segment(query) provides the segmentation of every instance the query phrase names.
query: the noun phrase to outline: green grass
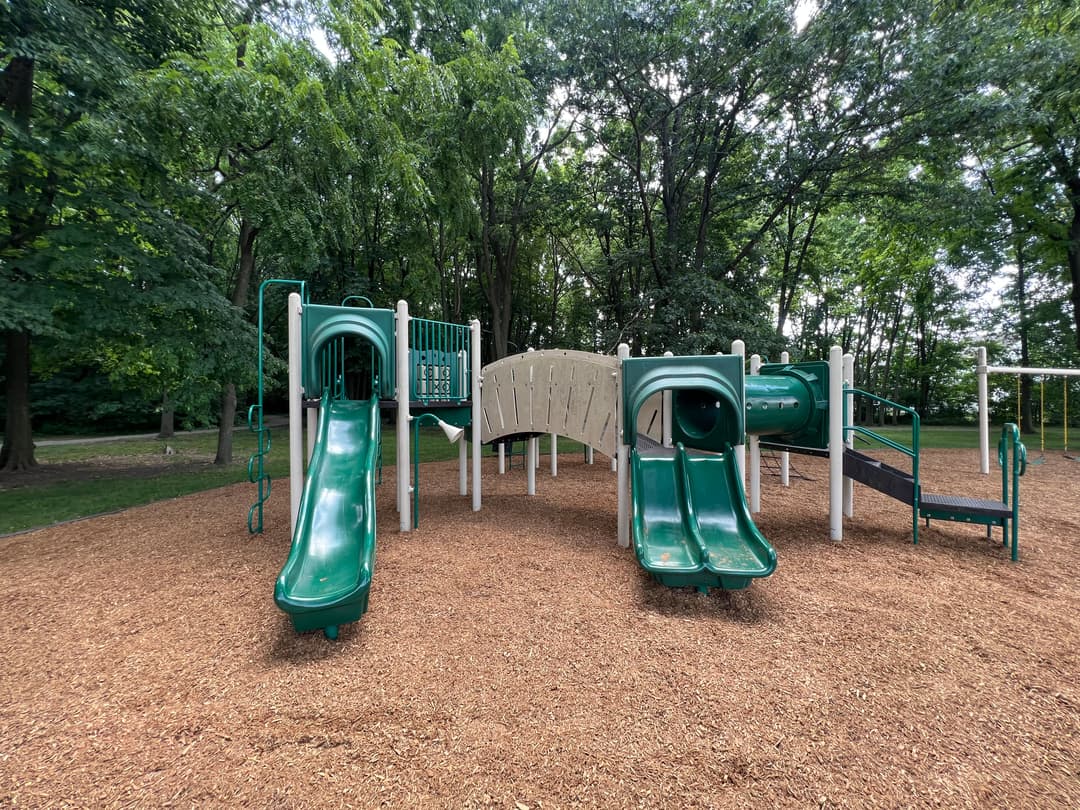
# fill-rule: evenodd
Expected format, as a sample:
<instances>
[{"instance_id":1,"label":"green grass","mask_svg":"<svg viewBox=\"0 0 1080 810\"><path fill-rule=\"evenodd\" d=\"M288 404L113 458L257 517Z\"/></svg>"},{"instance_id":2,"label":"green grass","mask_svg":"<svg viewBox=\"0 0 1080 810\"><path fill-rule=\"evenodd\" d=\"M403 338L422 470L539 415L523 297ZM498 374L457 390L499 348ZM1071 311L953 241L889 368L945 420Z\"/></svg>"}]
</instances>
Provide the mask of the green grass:
<instances>
[{"instance_id":1,"label":"green grass","mask_svg":"<svg viewBox=\"0 0 1080 810\"><path fill-rule=\"evenodd\" d=\"M932 425L920 427L920 448L925 449L978 449L979 445L978 427L972 426L947 426ZM910 425L900 427L870 427L871 430L910 448L912 435ZM1047 452L1061 452L1064 448L1064 429L1060 427L1046 427L1044 445ZM1037 452L1040 447L1040 435L1038 431L1033 434L1026 434L1022 438L1030 453ZM1071 447L1080 451L1080 429L1071 428L1069 432L1069 440ZM991 448L996 448L1002 425L990 425L990 438ZM856 449L867 446L857 437L855 441Z\"/></svg>"},{"instance_id":2,"label":"green grass","mask_svg":"<svg viewBox=\"0 0 1080 810\"><path fill-rule=\"evenodd\" d=\"M180 434L170 439L131 439L72 445L40 446L35 453L39 463L46 465L94 465L83 470L77 479L58 483L19 483L17 477L5 482L8 488L0 490L0 535L63 521L113 511L246 481L248 457L256 448L255 435L240 426L234 432L234 464L220 467L212 464L217 442L217 433ZM458 447L449 443L440 429L433 426L421 426L419 447L421 463L457 459ZM274 480L288 477L288 430L283 428L273 428L271 451L265 461L267 471ZM382 437L383 467L393 467L396 459L396 439L393 427L384 425ZM563 438L559 443L560 454L582 453L582 445ZM131 473L133 465L146 465L146 474ZM541 451L549 452L550 439L541 438ZM174 455L163 455L166 444L174 449ZM257 490L251 485L252 502ZM246 519L246 515L237 515L238 520ZM168 466L178 465L174 472Z\"/></svg>"},{"instance_id":3,"label":"green grass","mask_svg":"<svg viewBox=\"0 0 1080 810\"><path fill-rule=\"evenodd\" d=\"M123 509L231 484L246 480L246 465L235 465L196 472L169 473L151 477L106 477L37 486L27 486L0 491L0 533L9 533L71 519Z\"/></svg>"},{"instance_id":4,"label":"green grass","mask_svg":"<svg viewBox=\"0 0 1080 810\"><path fill-rule=\"evenodd\" d=\"M56 445L37 448L36 458L43 464L93 464L93 470L76 480L59 483L12 485L0 492L0 533L8 533L71 519L108 512L245 481L247 460L255 448L255 435L239 426L234 433L234 464L221 468L211 464L216 449L217 433L180 434L170 439L133 439L75 445ZM921 446L925 449L952 448L974 449L978 447L978 430L972 426L949 427L933 425L921 429ZM458 451L436 426L422 426L420 433L420 459L422 463L457 459ZM266 460L266 471L275 479L288 477L288 431L284 427L272 429L272 449ZM396 445L393 427L384 425L382 453L384 468L395 465ZM1045 436L1046 452L1059 452L1064 446L1063 428L1047 428ZM910 427L873 428L890 439L908 446L911 440ZM571 457L582 452L582 445L564 438L559 441L559 454ZM1023 437L1031 454L1038 453L1041 440L1038 434ZM128 469L135 464L147 464L147 475L134 475L129 471L110 469L110 465ZM995 447L1001 426L991 426L991 442ZM550 441L547 436L541 437L541 453L548 454ZM1080 430L1070 431L1070 439L1080 446ZM174 449L175 455L163 456L166 443ZM173 472L160 467L175 464L184 465ZM856 439L856 447L868 446ZM252 484L252 501L256 490Z\"/></svg>"}]
</instances>

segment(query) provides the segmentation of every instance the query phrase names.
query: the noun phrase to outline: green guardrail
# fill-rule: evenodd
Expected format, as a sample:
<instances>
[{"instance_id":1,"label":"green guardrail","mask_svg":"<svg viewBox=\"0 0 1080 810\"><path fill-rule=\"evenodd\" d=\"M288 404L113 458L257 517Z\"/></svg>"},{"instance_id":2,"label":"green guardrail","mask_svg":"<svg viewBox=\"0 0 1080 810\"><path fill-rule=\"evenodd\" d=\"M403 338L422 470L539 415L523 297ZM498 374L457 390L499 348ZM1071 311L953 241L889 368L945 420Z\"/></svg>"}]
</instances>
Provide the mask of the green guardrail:
<instances>
[{"instance_id":1,"label":"green guardrail","mask_svg":"<svg viewBox=\"0 0 1080 810\"><path fill-rule=\"evenodd\" d=\"M271 286L278 285L295 286L299 288L302 302L307 303L307 286L305 281L290 279L267 279L260 284L258 295L258 375L257 402L249 407L247 415L248 429L256 434L256 449L249 458L247 472L249 481L258 486L257 501L250 507L247 519L248 532L254 534L263 532L264 505L270 496L272 487L271 480L265 469L265 457L270 451L272 443L270 432L264 421L264 315L265 291Z\"/></svg>"},{"instance_id":2,"label":"green guardrail","mask_svg":"<svg viewBox=\"0 0 1080 810\"><path fill-rule=\"evenodd\" d=\"M1011 540L1010 556L1014 562L1018 559L1019 488L1019 479L1024 475L1028 463L1026 447L1021 440L1020 431L1015 423L1006 423L1003 427L998 446L998 462L1002 470L1002 502L1010 506L1011 512L1010 524ZM1006 534L1003 538L1003 545L1009 545L1010 537ZM1011 502L1010 499L1010 475L1011 479Z\"/></svg>"},{"instance_id":3,"label":"green guardrail","mask_svg":"<svg viewBox=\"0 0 1080 810\"><path fill-rule=\"evenodd\" d=\"M461 403L467 401L471 394L469 382L472 359L470 355L470 332L468 326L412 317L410 321L410 399L421 404L440 403Z\"/></svg>"},{"instance_id":4,"label":"green guardrail","mask_svg":"<svg viewBox=\"0 0 1080 810\"><path fill-rule=\"evenodd\" d=\"M913 497L912 517L913 545L918 543L920 497L921 489L919 471L920 437L920 416L915 410L861 389L851 388L844 385L844 402L847 403L847 397L862 397L898 410L911 416L912 437L911 446L909 447L860 425L844 425L845 440L849 433L855 433L875 441L912 459Z\"/></svg>"}]
</instances>

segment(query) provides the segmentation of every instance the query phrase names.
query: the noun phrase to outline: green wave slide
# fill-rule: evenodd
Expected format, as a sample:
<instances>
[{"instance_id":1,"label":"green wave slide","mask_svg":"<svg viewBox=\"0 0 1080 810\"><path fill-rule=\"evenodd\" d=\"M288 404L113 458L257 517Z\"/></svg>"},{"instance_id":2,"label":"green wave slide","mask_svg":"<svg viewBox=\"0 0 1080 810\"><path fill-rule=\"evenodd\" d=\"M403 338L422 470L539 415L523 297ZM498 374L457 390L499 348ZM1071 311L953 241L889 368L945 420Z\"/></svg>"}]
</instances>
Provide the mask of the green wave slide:
<instances>
[{"instance_id":1,"label":"green wave slide","mask_svg":"<svg viewBox=\"0 0 1080 810\"><path fill-rule=\"evenodd\" d=\"M379 408L377 398L364 402L331 400L324 396L317 441L306 480L290 552L275 586L275 601L290 617L298 632L322 629L328 638L336 638L341 624L357 621L367 609L376 541L375 488L376 455L379 448Z\"/></svg>"},{"instance_id":2,"label":"green wave slide","mask_svg":"<svg viewBox=\"0 0 1080 810\"><path fill-rule=\"evenodd\" d=\"M705 593L711 587L732 590L747 588L753 579L770 575L776 567L776 553L751 519L733 450L728 446L722 454L689 454L681 443L672 454L641 456L636 449L632 449L632 528L635 552L641 566L662 584L671 587L692 586Z\"/></svg>"}]
</instances>

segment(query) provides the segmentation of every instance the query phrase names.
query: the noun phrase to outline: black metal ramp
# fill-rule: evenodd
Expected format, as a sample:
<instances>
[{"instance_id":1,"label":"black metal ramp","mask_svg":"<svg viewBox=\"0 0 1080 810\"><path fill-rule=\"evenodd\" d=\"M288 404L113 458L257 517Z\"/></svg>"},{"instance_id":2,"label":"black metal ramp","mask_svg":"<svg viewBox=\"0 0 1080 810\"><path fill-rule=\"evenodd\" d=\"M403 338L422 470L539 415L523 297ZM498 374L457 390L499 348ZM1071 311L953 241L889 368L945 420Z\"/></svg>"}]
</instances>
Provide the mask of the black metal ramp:
<instances>
[{"instance_id":1,"label":"black metal ramp","mask_svg":"<svg viewBox=\"0 0 1080 810\"><path fill-rule=\"evenodd\" d=\"M911 506L915 505L915 482L911 474L890 466L881 461L847 447L843 460L843 475Z\"/></svg>"}]
</instances>

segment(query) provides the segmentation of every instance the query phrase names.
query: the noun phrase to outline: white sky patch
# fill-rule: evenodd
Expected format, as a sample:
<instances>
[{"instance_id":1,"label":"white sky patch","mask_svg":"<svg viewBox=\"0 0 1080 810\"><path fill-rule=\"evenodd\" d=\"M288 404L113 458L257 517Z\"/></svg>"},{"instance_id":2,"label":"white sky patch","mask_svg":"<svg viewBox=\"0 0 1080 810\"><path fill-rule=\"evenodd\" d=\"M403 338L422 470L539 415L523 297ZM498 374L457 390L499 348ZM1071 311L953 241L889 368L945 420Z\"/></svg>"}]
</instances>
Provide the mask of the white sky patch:
<instances>
[{"instance_id":1,"label":"white sky patch","mask_svg":"<svg viewBox=\"0 0 1080 810\"><path fill-rule=\"evenodd\" d=\"M820 9L816 0L797 0L793 12L794 21L797 33L801 33Z\"/></svg>"},{"instance_id":2,"label":"white sky patch","mask_svg":"<svg viewBox=\"0 0 1080 810\"><path fill-rule=\"evenodd\" d=\"M312 25L307 32L309 38L319 52L325 56L332 64L337 62L337 57L329 43L326 33L320 26Z\"/></svg>"}]
</instances>

